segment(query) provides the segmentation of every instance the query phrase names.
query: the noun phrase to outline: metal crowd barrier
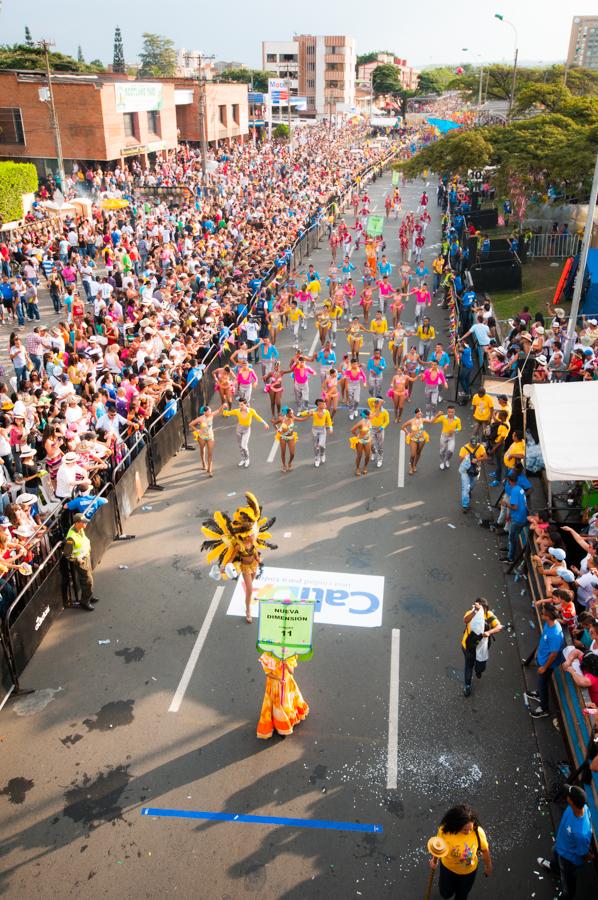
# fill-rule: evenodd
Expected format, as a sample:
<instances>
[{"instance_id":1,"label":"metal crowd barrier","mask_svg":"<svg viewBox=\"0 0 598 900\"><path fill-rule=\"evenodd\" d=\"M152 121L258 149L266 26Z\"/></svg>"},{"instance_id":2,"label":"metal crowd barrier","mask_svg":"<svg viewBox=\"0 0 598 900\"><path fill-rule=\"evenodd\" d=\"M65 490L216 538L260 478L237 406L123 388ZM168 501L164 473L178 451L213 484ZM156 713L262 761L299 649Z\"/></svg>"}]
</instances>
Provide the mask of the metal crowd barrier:
<instances>
[{"instance_id":1,"label":"metal crowd barrier","mask_svg":"<svg viewBox=\"0 0 598 900\"><path fill-rule=\"evenodd\" d=\"M563 723L573 771L577 770L586 758L586 752L590 739L598 728L598 724L591 724L596 720L584 715L582 711L588 705L589 697L587 689L578 687L571 677L557 666L554 672L552 680ZM595 843L598 835L598 774L593 773L591 785L584 784L594 827ZM538 573L527 559L527 568L530 590L533 600L542 599L544 594ZM535 608L538 629L542 630L542 622L537 606ZM524 550L530 550L528 541ZM567 634L567 644L572 642Z\"/></svg>"},{"instance_id":2,"label":"metal crowd barrier","mask_svg":"<svg viewBox=\"0 0 598 900\"><path fill-rule=\"evenodd\" d=\"M162 489L156 479L164 467L184 446L188 448L190 435L189 423L198 415L200 407L209 403L214 393L214 368L226 363L228 353L223 347L211 347L202 361L205 367L199 382L185 387L178 398L176 413L165 422L165 411L146 428L128 438L124 455L118 460L114 459L110 472L97 496L107 499L108 503L97 510L86 529L92 548L92 566L96 567L113 540L127 538L123 525L148 489ZM14 599L0 607L0 710L14 689L19 690L19 678L62 609L77 602L77 588L71 577L69 566L62 553L64 538L71 519L64 502L44 521L44 532L36 536L37 545L47 553L30 577L16 575L13 583ZM288 270L316 249L324 229L322 217L341 212L353 185L343 193L331 199L320 219L304 230L293 246ZM272 285L281 270L273 266L247 303L250 312L262 289ZM366 167L359 175L362 186L376 170L382 170L399 152L394 150L384 160ZM241 324L243 316L237 318L237 326Z\"/></svg>"}]
</instances>

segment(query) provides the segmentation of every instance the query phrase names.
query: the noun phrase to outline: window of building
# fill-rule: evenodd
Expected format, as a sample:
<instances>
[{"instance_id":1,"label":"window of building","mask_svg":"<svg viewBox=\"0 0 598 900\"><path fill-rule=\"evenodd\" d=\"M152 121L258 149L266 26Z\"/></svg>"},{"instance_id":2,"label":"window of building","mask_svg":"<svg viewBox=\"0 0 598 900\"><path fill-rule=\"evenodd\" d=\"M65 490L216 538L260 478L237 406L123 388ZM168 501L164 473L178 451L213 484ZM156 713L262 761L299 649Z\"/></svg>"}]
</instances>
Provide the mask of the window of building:
<instances>
[{"instance_id":1,"label":"window of building","mask_svg":"<svg viewBox=\"0 0 598 900\"><path fill-rule=\"evenodd\" d=\"M147 111L147 120L148 130L150 134L161 135L160 124L160 115L159 111L155 110Z\"/></svg>"},{"instance_id":2,"label":"window of building","mask_svg":"<svg viewBox=\"0 0 598 900\"><path fill-rule=\"evenodd\" d=\"M313 79L308 79L307 82L307 87L312 89L315 88L315 80Z\"/></svg>"},{"instance_id":3,"label":"window of building","mask_svg":"<svg viewBox=\"0 0 598 900\"><path fill-rule=\"evenodd\" d=\"M315 71L315 62L313 61L308 61L307 64L307 70L310 71Z\"/></svg>"},{"instance_id":4,"label":"window of building","mask_svg":"<svg viewBox=\"0 0 598 900\"><path fill-rule=\"evenodd\" d=\"M137 138L136 113L123 113L124 133L125 137L132 138Z\"/></svg>"},{"instance_id":5,"label":"window of building","mask_svg":"<svg viewBox=\"0 0 598 900\"><path fill-rule=\"evenodd\" d=\"M266 61L271 63L273 62L277 62L277 54L273 53L268 53L266 56Z\"/></svg>"},{"instance_id":6,"label":"window of building","mask_svg":"<svg viewBox=\"0 0 598 900\"><path fill-rule=\"evenodd\" d=\"M21 110L20 108L0 108L0 144L14 144L25 145L24 133Z\"/></svg>"},{"instance_id":7,"label":"window of building","mask_svg":"<svg viewBox=\"0 0 598 900\"><path fill-rule=\"evenodd\" d=\"M238 125L240 124L240 108L239 104L232 104L232 117L235 124Z\"/></svg>"},{"instance_id":8,"label":"window of building","mask_svg":"<svg viewBox=\"0 0 598 900\"><path fill-rule=\"evenodd\" d=\"M227 108L225 104L218 106L219 112L219 120L220 124L226 127L227 125Z\"/></svg>"}]
</instances>

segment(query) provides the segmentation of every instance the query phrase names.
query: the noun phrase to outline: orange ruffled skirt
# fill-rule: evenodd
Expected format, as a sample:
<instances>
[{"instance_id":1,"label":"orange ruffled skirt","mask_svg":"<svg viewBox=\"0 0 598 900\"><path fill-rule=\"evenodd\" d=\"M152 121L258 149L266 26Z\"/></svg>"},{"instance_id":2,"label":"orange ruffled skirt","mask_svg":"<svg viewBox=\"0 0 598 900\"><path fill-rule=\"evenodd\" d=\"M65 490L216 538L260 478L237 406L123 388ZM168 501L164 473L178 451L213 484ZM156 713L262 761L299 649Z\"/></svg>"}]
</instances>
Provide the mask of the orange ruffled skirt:
<instances>
[{"instance_id":1,"label":"orange ruffled skirt","mask_svg":"<svg viewBox=\"0 0 598 900\"><path fill-rule=\"evenodd\" d=\"M275 657L268 653L263 653L259 660L266 675L266 683L264 696L257 729L257 737L261 739L269 739L275 731L281 735L289 735L293 733L293 728L309 714L309 707L302 695L292 674L297 664L297 656L289 657L284 663L284 684L281 680L283 676L283 662Z\"/></svg>"}]
</instances>

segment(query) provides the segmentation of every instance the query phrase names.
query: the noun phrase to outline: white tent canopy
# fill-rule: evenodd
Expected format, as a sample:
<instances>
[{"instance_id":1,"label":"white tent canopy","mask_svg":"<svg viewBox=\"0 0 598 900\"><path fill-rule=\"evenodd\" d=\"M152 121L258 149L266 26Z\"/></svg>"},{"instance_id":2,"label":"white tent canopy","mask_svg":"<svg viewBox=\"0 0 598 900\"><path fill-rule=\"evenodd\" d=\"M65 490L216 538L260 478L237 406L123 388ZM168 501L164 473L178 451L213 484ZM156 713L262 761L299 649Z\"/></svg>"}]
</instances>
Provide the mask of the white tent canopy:
<instances>
[{"instance_id":1,"label":"white tent canopy","mask_svg":"<svg viewBox=\"0 0 598 900\"><path fill-rule=\"evenodd\" d=\"M529 396L535 411L540 443L545 465L546 475L549 481L598 481L598 381L530 385Z\"/></svg>"}]
</instances>

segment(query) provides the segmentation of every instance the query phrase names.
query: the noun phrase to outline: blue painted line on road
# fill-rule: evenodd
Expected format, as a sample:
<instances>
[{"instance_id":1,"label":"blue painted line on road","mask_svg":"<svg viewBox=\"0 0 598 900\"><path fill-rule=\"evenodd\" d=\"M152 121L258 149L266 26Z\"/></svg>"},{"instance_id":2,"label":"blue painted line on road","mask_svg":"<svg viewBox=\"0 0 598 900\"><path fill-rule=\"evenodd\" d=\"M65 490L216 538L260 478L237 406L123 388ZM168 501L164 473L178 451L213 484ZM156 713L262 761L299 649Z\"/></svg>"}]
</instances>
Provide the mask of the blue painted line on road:
<instances>
[{"instance_id":1,"label":"blue painted line on road","mask_svg":"<svg viewBox=\"0 0 598 900\"><path fill-rule=\"evenodd\" d=\"M376 824L355 822L264 816L238 814L219 812L168 809L156 808L141 808L141 815L158 817L192 819L202 819L253 824L276 825L316 829L320 829L374 833L383 833L383 826Z\"/></svg>"}]
</instances>

